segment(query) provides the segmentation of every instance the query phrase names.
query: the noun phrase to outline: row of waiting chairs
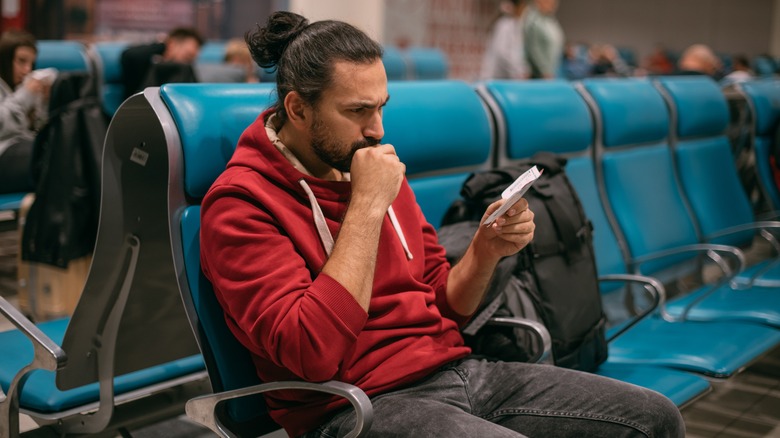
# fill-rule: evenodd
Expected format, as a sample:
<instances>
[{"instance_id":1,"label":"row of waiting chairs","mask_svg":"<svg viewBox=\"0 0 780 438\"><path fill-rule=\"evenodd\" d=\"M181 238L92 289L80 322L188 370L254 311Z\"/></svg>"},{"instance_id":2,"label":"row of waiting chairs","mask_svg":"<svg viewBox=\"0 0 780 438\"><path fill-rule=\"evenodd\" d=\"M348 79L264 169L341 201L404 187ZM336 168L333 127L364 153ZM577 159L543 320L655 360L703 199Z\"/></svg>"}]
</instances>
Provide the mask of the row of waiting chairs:
<instances>
[{"instance_id":1,"label":"row of waiting chairs","mask_svg":"<svg viewBox=\"0 0 780 438\"><path fill-rule=\"evenodd\" d=\"M99 42L87 45L75 41L43 40L38 42L38 55L36 68L45 68L52 67L64 72L84 72L92 74L97 78L97 90L101 105L106 115L111 117L125 98L125 92L122 80L121 53L131 44L126 41L115 41ZM401 50L392 46L386 46L383 59L389 80L427 80L446 79L449 68L447 58L443 52L435 48L417 47ZM224 57L226 43L222 41L209 41L203 46L196 64L196 70L202 73L204 77L224 76L219 69ZM0 194L0 211L18 211L25 193ZM258 69L262 82L274 82L275 72Z\"/></svg>"},{"instance_id":2,"label":"row of waiting chairs","mask_svg":"<svg viewBox=\"0 0 780 438\"><path fill-rule=\"evenodd\" d=\"M100 228L91 271L73 319L33 325L0 299L0 308L20 329L0 334L0 383L8 395L0 412L12 418L17 407L42 423L69 432L97 431L129 424L138 418L122 419L122 407L152 394L177 394L171 410L203 389L204 365L214 392L238 391L191 401L187 413L217 431L228 428L242 435L270 430L274 425L263 415L262 400L256 398L228 404L213 415L213 404L235 395L276 388L281 385L260 386L247 353L226 329L221 311L199 266L199 203L209 186L224 168L242 132L273 99L273 84L173 84L146 90L123 103L112 122L106 139ZM728 108L718 86L705 78L672 78L660 81L620 80L489 82L475 86L460 81L395 82L388 85L392 100L384 111L386 142L393 144L406 165L410 183L428 220L437 226L468 174L525 158L542 149L568 155L567 170L593 223L599 275L641 283L661 296L664 288L654 277L665 279L698 260L677 252L671 260L653 261L654 254L670 253L678 246L742 262L741 252L723 243L743 244L758 231L742 231L737 239L706 247L703 221L726 213L692 208L701 193L675 171L682 163L700 163L697 152L704 150L708 165L720 165L717 195L704 200L737 202L732 155L723 153ZM696 292L697 304L688 310L685 298L668 302L621 334L617 326L612 330L609 359L597 373L659 390L681 406L709 390L708 377L729 377L780 343L780 310L771 281L774 259L751 271L727 272L723 279ZM344 393L366 410L358 390L333 382L323 390ZM627 292L612 282L603 289L605 296ZM743 216L739 223L713 226L716 231L753 220ZM685 171L685 178L700 176L694 169ZM36 370L27 377L26 363Z\"/></svg>"},{"instance_id":3,"label":"row of waiting chairs","mask_svg":"<svg viewBox=\"0 0 780 438\"><path fill-rule=\"evenodd\" d=\"M691 137L698 143L710 135L718 146L725 146L725 164L735 173L725 132L728 108L718 85L705 78L676 78L654 84L645 80L591 81L575 84L564 82L490 82L475 88L462 82L404 83L389 84L393 100L384 113L386 141L393 144L406 165L410 183L427 218L436 225L470 173L527 157L540 150L551 150L571 157L567 169L593 221L599 274L610 280L603 293L625 293L625 288L614 288L615 280L642 282L662 296L664 287L651 276L669 277L669 268L691 265L687 252L713 254L743 262L740 249L703 243L691 224L685 234L674 233L683 225L663 217L665 211L683 221L675 200L682 189L672 185L671 169L648 165L652 162L671 164L672 138L678 148L681 139ZM217 401L264 390L250 365L237 384L234 363L249 363L247 352L232 340L208 283L200 272L198 253L199 200L227 162L241 130L207 124L224 107L248 116L237 125L244 126L271 101L271 89L262 93L264 100L231 97L223 101L228 94L183 86L163 86L160 97L171 111L172 120L163 123L178 126L185 178L181 220L183 274L188 280L179 284L203 352L220 346L220 351L206 358L215 391L232 391L190 402L189 414L217 431L244 418L253 422L261 407L258 400L235 404L216 415L211 410ZM776 299L765 299L763 307L754 306L729 315L698 314L698 306L686 311L686 302L662 302L658 311L628 328L617 326L610 332L609 360L596 372L660 391L682 406L709 390L708 377L727 378L780 344L780 306ZM743 294L773 294L751 284L751 277L734 290L734 276L725 265L723 280L703 287L701 293L726 310ZM719 103L713 119L690 119ZM646 269L638 266L660 254L668 256ZM221 148L206 137L220 131ZM619 191L629 187L638 191L629 196ZM675 86L695 93L677 95ZM679 109L674 98L680 98L688 108ZM607 156L606 148L626 156ZM652 190L665 183L670 192ZM738 179L731 178L732 188L740 188ZM626 215L643 214L641 221ZM693 216L684 216L692 224Z\"/></svg>"},{"instance_id":4,"label":"row of waiting chairs","mask_svg":"<svg viewBox=\"0 0 780 438\"><path fill-rule=\"evenodd\" d=\"M104 109L108 115L113 115L125 96L122 87L120 58L122 52L131 44L126 41L115 41L99 42L86 46L78 42L70 41L43 40L38 43L39 52L37 64L37 68L54 67L62 71L81 71L94 72L99 78L100 95L103 101ZM421 80L446 79L449 69L447 57L441 50L430 47L412 47L404 50L391 46L386 46L383 58L389 80ZM207 41L201 49L196 64L206 67L224 62L226 41ZM274 72L259 70L259 76L263 82L272 82L275 77Z\"/></svg>"}]
</instances>

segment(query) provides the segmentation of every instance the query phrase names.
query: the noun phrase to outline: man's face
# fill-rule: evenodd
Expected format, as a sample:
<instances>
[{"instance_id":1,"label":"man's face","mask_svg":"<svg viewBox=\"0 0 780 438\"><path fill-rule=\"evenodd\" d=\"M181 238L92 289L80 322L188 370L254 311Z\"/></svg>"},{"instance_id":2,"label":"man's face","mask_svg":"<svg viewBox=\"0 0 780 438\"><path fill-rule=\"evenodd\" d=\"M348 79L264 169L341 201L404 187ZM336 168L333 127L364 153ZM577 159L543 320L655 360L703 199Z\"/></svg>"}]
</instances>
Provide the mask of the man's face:
<instances>
[{"instance_id":1,"label":"man's face","mask_svg":"<svg viewBox=\"0 0 780 438\"><path fill-rule=\"evenodd\" d=\"M23 81L24 77L32 71L36 58L36 51L30 47L24 46L20 46L15 49L13 60L13 78L14 84L9 84L13 87L18 86Z\"/></svg>"},{"instance_id":2,"label":"man's face","mask_svg":"<svg viewBox=\"0 0 780 438\"><path fill-rule=\"evenodd\" d=\"M173 38L168 40L165 52L163 56L165 60L175 62L189 64L193 63L196 59L200 50L200 46L195 38Z\"/></svg>"},{"instance_id":3,"label":"man's face","mask_svg":"<svg viewBox=\"0 0 780 438\"><path fill-rule=\"evenodd\" d=\"M356 151L364 147L375 146L379 144L384 133L382 123L382 110L388 99L386 74L381 59L371 64L356 64L338 60L335 65L332 85L323 92L320 102L313 109L309 132L312 149L321 161L330 166L343 172L349 171L352 159Z\"/></svg>"}]
</instances>

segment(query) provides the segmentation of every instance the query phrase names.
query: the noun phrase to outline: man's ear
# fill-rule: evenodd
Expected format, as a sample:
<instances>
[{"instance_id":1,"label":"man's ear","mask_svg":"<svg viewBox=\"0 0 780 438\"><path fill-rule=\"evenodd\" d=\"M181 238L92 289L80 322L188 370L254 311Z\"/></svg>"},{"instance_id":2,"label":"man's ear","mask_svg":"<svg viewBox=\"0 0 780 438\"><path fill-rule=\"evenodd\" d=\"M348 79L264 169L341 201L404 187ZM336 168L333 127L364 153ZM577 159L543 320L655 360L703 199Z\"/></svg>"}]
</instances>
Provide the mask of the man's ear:
<instances>
[{"instance_id":1,"label":"man's ear","mask_svg":"<svg viewBox=\"0 0 780 438\"><path fill-rule=\"evenodd\" d=\"M285 96L284 105L287 116L289 122L299 127L308 123L309 114L308 110L309 106L296 91L291 91Z\"/></svg>"}]
</instances>

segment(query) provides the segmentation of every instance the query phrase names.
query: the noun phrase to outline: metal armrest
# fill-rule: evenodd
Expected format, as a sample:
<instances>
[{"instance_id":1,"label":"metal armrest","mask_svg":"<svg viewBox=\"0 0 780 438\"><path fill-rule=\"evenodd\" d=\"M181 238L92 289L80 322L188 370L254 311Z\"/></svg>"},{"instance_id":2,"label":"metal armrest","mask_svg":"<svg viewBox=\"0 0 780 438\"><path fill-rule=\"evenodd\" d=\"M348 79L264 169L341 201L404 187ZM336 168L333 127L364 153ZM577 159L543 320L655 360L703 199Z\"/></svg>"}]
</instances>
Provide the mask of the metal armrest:
<instances>
[{"instance_id":1,"label":"metal armrest","mask_svg":"<svg viewBox=\"0 0 780 438\"><path fill-rule=\"evenodd\" d=\"M543 348L538 353L528 361L535 363L547 362L552 354L552 343L550 334L546 327L540 322L525 318L517 317L491 317L485 325L508 326L528 330L538 339L539 343Z\"/></svg>"},{"instance_id":2,"label":"metal armrest","mask_svg":"<svg viewBox=\"0 0 780 438\"><path fill-rule=\"evenodd\" d=\"M661 251L641 257L636 258L632 261L635 267L647 262L657 260L676 255L682 254L688 252L703 252L720 267L727 281L730 281L735 275L743 270L746 265L746 260L743 252L738 248L728 245L703 243L683 246ZM734 270L725 262L721 254L724 254L732 258L736 263L736 269Z\"/></svg>"},{"instance_id":3,"label":"metal armrest","mask_svg":"<svg viewBox=\"0 0 780 438\"><path fill-rule=\"evenodd\" d=\"M67 356L63 349L52 340L4 298L0 297L0 313L6 318L33 343L34 359L27 365L17 372L10 384L7 393L0 400L0 436L19 436L19 391L32 370L39 369L55 371L64 367L67 361Z\"/></svg>"},{"instance_id":4,"label":"metal armrest","mask_svg":"<svg viewBox=\"0 0 780 438\"><path fill-rule=\"evenodd\" d=\"M711 235L706 237L709 240L744 231L753 230L757 230L759 235L773 247L776 256L780 254L780 242L776 234L780 233L780 221L760 221L727 228ZM780 264L780 257L776 257L767 263L762 267L754 272L750 279L742 284L734 288L748 288L754 285L759 284L766 287L780 287L780 282L774 281L764 281L757 283L755 281L768 272L775 268L776 265Z\"/></svg>"},{"instance_id":5,"label":"metal armrest","mask_svg":"<svg viewBox=\"0 0 780 438\"><path fill-rule=\"evenodd\" d=\"M655 278L636 274L613 274L607 275L599 276L598 280L601 282L610 282L639 283L643 285L643 289L650 294L653 300L652 305L638 314L627 324L615 333L607 338L607 342L611 342L659 308L662 316L665 320L671 321L675 319L665 311L666 294L665 288L661 282Z\"/></svg>"},{"instance_id":6,"label":"metal armrest","mask_svg":"<svg viewBox=\"0 0 780 438\"><path fill-rule=\"evenodd\" d=\"M654 258L659 258L688 251L706 251L707 255L718 264L724 273L723 277L713 284L708 286L706 290L686 305L679 317L674 317L666 312L665 308L662 304L662 317L668 321L673 322L686 320L690 310L724 285L730 282L730 287L736 290L740 288L740 285L734 281L734 277L743 270L746 263L744 253L738 248L726 245L712 244L699 244L695 245L690 245L665 251L637 260L640 264ZM734 273L719 254L725 254L737 261L737 268Z\"/></svg>"},{"instance_id":7,"label":"metal armrest","mask_svg":"<svg viewBox=\"0 0 780 438\"><path fill-rule=\"evenodd\" d=\"M775 221L767 220L765 221L759 221L730 227L721 230L706 237L708 241L716 238L728 236L740 232L753 230L758 231L761 236L770 243L777 254L780 254L780 244L776 235L772 231L780 233L780 221Z\"/></svg>"},{"instance_id":8,"label":"metal armrest","mask_svg":"<svg viewBox=\"0 0 780 438\"><path fill-rule=\"evenodd\" d=\"M309 390L327 393L347 398L356 410L356 427L345 436L349 438L354 438L367 436L373 420L373 410L371 402L367 395L358 387L340 381L330 381L322 383L314 383L299 381L281 381L266 383L244 388L193 398L186 403L185 410L188 417L194 421L210 429L223 438L234 437L235 435L223 426L216 414L216 408L218 404L231 399L278 390L289 389Z\"/></svg>"}]
</instances>

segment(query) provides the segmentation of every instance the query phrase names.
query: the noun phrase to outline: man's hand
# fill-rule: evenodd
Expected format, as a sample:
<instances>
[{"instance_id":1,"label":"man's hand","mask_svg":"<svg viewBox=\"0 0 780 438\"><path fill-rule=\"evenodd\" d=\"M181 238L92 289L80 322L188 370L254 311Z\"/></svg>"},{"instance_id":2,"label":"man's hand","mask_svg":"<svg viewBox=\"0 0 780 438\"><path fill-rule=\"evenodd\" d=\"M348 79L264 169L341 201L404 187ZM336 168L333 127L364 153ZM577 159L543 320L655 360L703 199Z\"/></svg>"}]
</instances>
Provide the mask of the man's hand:
<instances>
[{"instance_id":1,"label":"man's hand","mask_svg":"<svg viewBox=\"0 0 780 438\"><path fill-rule=\"evenodd\" d=\"M454 311L462 315L469 315L475 312L483 298L488 284L500 259L517 253L533 239L535 225L533 221L534 215L530 210L526 199L522 198L503 215L490 225L479 227L469 247L462 258L450 271L447 287L447 301ZM480 223L484 222L490 214L497 210L506 200L502 199L491 204L487 209Z\"/></svg>"},{"instance_id":2,"label":"man's hand","mask_svg":"<svg viewBox=\"0 0 780 438\"><path fill-rule=\"evenodd\" d=\"M390 145L379 145L360 149L356 151L351 162L351 173L352 195L330 258L323 267L322 272L334 278L349 291L364 310L368 311L371 297L382 223L389 207L398 195L404 177L405 165L399 161L394 148Z\"/></svg>"},{"instance_id":3,"label":"man's hand","mask_svg":"<svg viewBox=\"0 0 780 438\"><path fill-rule=\"evenodd\" d=\"M473 242L478 255L482 257L498 259L515 254L525 247L533 238L535 226L533 220L534 214L530 209L526 199L521 198L508 211L489 226L480 226L476 234ZM501 206L506 201L502 199L491 204L487 209L480 223Z\"/></svg>"},{"instance_id":4,"label":"man's hand","mask_svg":"<svg viewBox=\"0 0 780 438\"><path fill-rule=\"evenodd\" d=\"M372 210L384 215L389 207L398 195L406 168L397 156L394 147L390 144L363 148L355 152L351 164L352 198L351 202Z\"/></svg>"}]
</instances>

